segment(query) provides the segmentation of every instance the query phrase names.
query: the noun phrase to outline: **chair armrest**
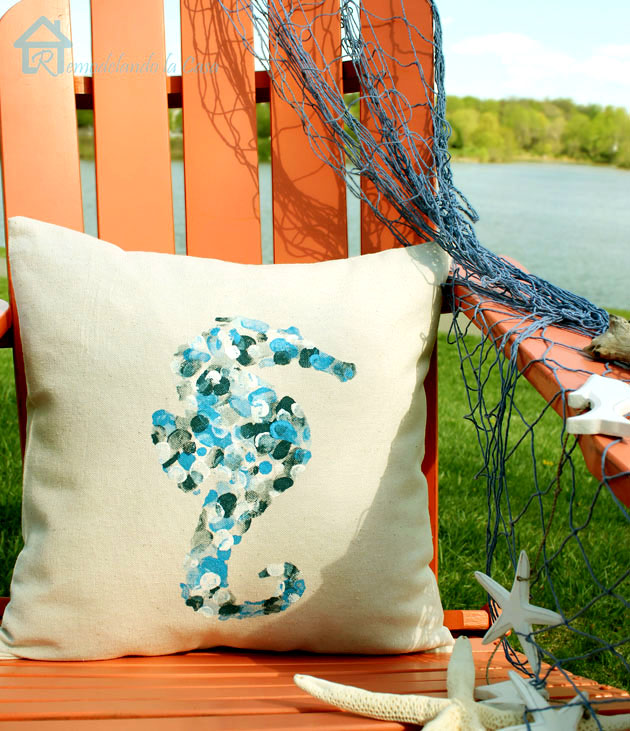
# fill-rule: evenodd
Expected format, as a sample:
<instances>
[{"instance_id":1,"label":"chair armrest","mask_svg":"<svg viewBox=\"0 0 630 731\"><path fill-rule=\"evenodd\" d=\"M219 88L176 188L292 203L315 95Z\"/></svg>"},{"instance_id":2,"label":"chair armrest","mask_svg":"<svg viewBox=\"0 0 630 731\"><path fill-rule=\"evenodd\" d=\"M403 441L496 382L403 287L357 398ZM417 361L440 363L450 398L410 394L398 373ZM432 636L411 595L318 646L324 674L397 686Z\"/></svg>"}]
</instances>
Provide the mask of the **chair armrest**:
<instances>
[{"instance_id":1,"label":"chair armrest","mask_svg":"<svg viewBox=\"0 0 630 731\"><path fill-rule=\"evenodd\" d=\"M12 316L10 306L6 301L0 299L0 348L5 348L12 347L13 343L12 338Z\"/></svg>"},{"instance_id":2,"label":"chair armrest","mask_svg":"<svg viewBox=\"0 0 630 731\"><path fill-rule=\"evenodd\" d=\"M591 342L591 338L560 327L547 327L521 342L518 349L517 365L526 378L560 416L570 416L580 413L571 408L559 395L580 388L593 373L628 381L628 372L612 364L606 365L583 353L582 349ZM578 439L588 469L599 481L605 476L610 479L610 488L617 498L626 505L630 505L630 438L621 439L598 435L581 435ZM502 347L506 354L510 354L513 338L504 338L523 317L506 305L484 300L464 285L457 285L454 290L455 302L461 312L473 322L483 333L492 337L497 345ZM507 260L526 271L517 261Z\"/></svg>"}]
</instances>

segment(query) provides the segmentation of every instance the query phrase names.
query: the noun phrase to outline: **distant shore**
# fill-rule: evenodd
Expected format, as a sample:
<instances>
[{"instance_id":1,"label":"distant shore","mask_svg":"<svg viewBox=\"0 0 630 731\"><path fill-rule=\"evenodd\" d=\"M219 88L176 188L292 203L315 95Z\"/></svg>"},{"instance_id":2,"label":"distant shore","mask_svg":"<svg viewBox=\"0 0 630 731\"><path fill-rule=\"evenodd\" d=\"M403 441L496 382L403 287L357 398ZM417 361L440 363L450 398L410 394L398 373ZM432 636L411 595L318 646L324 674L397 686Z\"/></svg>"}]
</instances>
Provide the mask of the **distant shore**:
<instances>
[{"instance_id":1,"label":"distant shore","mask_svg":"<svg viewBox=\"0 0 630 731\"><path fill-rule=\"evenodd\" d=\"M489 160L478 157L463 155L451 150L451 161L455 163L469 163L495 165L505 165L522 163L543 164L589 165L595 167L602 167L613 168L630 171L628 168L619 168L611 163L599 162L581 158L572 158L564 156L554 157L547 155L522 154L513 157L508 160Z\"/></svg>"},{"instance_id":2,"label":"distant shore","mask_svg":"<svg viewBox=\"0 0 630 731\"><path fill-rule=\"evenodd\" d=\"M457 150L451 150L452 161L456 163L501 164L527 163L581 165L592 165L598 167L616 167L612 163L598 162L582 158L573 158L566 156L539 155L528 153L518 154L508 159L497 160L489 159L483 156L472 156L468 154L462 154ZM94 147L94 136L92 130L79 129L79 148L80 160L93 161L95 156ZM171 134L170 140L171 156L172 161L183 161L183 136L179 134ZM258 138L259 161L265 163L270 162L270 138Z\"/></svg>"}]
</instances>

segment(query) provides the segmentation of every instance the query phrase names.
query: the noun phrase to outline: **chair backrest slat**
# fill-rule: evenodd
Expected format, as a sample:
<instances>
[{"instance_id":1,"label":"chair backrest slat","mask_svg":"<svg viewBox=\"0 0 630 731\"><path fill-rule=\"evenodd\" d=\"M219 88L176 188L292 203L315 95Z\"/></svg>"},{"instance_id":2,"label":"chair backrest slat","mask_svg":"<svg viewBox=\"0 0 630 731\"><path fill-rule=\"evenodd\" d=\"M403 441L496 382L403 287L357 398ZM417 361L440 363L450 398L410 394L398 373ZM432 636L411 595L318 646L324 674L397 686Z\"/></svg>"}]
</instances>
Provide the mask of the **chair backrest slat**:
<instances>
[{"instance_id":1,"label":"chair backrest slat","mask_svg":"<svg viewBox=\"0 0 630 731\"><path fill-rule=\"evenodd\" d=\"M23 0L20 4L11 8L3 17L0 26L0 47L4 48L0 69L0 124L5 220L12 216L24 215L83 231L83 214L73 75L66 71L71 64L69 0ZM46 55L36 55L46 49L29 46L34 40L61 44L51 47Z\"/></svg>"},{"instance_id":2,"label":"chair backrest slat","mask_svg":"<svg viewBox=\"0 0 630 731\"><path fill-rule=\"evenodd\" d=\"M99 236L126 249L169 252L175 251L164 40L163 0L92 0L92 28L96 174Z\"/></svg>"},{"instance_id":3,"label":"chair backrest slat","mask_svg":"<svg viewBox=\"0 0 630 731\"><path fill-rule=\"evenodd\" d=\"M377 40L385 59L394 58L397 63L388 63L391 75L386 81L387 85L393 84L400 94L399 99L408 98L417 104L429 101L419 82L416 62L421 66L426 88L433 89L434 79L433 17L429 2L404 3L407 20L416 31L410 40L408 29L402 19L392 19L401 14L399 0L362 0L363 7L367 12L362 14L363 33L368 42ZM438 567L438 413L437 393L438 387L437 353L434 351L425 383L425 391L427 402L427 423L425 437L425 455L421 466L428 483L429 512L432 531L434 553L431 567L437 577ZM364 254L391 248L399 245L395 237L377 218L367 204L362 204L361 225L361 249ZM410 130L423 139L431 139L433 130L429 104L425 108L415 107L410 122ZM363 177L362 190L372 202L378 202L380 211L394 219L397 214L392 205L380 199L373 183ZM374 121L366 102L362 99L360 112L362 123L376 134ZM421 158L430 164L431 152L427 149ZM410 115L400 106L400 117L407 120Z\"/></svg>"},{"instance_id":4,"label":"chair backrest slat","mask_svg":"<svg viewBox=\"0 0 630 731\"><path fill-rule=\"evenodd\" d=\"M347 237L346 190L344 181L312 150L297 114L271 88L272 168L274 249L275 263L307 262L346 257L348 252ZM313 37L302 37L301 41L305 51L311 55L315 64L322 68L323 58L340 60L332 62L328 70L328 78L340 88L342 83L342 66L340 58L341 31L338 0L317 0L304 5L304 10L294 10L298 23L313 21ZM289 94L301 101L303 92L287 72L282 82ZM324 157L343 155L333 146L328 147L322 142L319 153ZM270 30L271 53L282 58L282 53ZM316 131L322 128L321 123L312 113L308 119Z\"/></svg>"},{"instance_id":5,"label":"chair backrest slat","mask_svg":"<svg viewBox=\"0 0 630 731\"><path fill-rule=\"evenodd\" d=\"M182 36L183 118L186 198L187 253L196 256L205 256L246 263L261 263L261 245L254 61L225 11L216 0L181 0ZM249 41L253 44L253 30L250 23L246 31ZM239 13L239 23L247 23L244 13ZM235 7L237 0L230 0L227 4Z\"/></svg>"},{"instance_id":6,"label":"chair backrest slat","mask_svg":"<svg viewBox=\"0 0 630 731\"><path fill-rule=\"evenodd\" d=\"M8 243L8 217L23 215L83 231L83 213L73 74L66 72L72 65L69 0L23 0L4 15L0 24L0 47L3 51L0 67L0 143L4 197L5 235ZM21 445L24 449L26 433L26 387L17 312L13 307L14 349L15 371ZM38 42L51 43L48 49L36 46Z\"/></svg>"},{"instance_id":7,"label":"chair backrest slat","mask_svg":"<svg viewBox=\"0 0 630 731\"><path fill-rule=\"evenodd\" d=\"M404 98L412 100L417 104L425 101L425 93L420 85L416 62L421 65L427 87L432 89L434 80L433 61L433 24L432 11L428 2L403 3L407 20L417 31L411 37L406 22L400 17L400 0L363 0L363 7L369 12L361 14L364 36L368 42L377 41L382 49L383 58L388 62L390 57L397 61L388 64L390 75L385 77L381 91L394 86L399 94L388 103L398 106L400 117L406 120L410 115L405 108ZM362 253L369 253L398 246L395 238L375 216L369 206L364 204L361 217L362 225ZM409 124L410 130L422 139L432 139L432 121L428 103L424 110L418 107L414 108ZM361 121L369 129L376 133L374 121L366 102L361 100ZM362 178L362 189L371 201L378 201L378 195L374 186L367 178ZM397 216L395 208L381 199L378 207L388 218ZM429 162L430 154L428 149L425 157ZM380 63L376 57L375 64Z\"/></svg>"}]
</instances>

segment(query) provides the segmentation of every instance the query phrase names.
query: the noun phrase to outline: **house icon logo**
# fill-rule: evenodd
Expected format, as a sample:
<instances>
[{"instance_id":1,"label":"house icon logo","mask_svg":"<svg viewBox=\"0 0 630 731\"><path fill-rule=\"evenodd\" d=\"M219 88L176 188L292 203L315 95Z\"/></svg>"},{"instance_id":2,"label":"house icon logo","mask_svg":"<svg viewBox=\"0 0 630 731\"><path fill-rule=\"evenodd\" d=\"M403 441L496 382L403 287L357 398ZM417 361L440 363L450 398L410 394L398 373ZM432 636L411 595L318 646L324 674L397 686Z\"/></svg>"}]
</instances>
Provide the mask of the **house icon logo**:
<instances>
[{"instance_id":1,"label":"house icon logo","mask_svg":"<svg viewBox=\"0 0 630 731\"><path fill-rule=\"evenodd\" d=\"M14 43L14 47L22 50L22 69L24 74L35 74L42 68L54 77L60 75L65 70L65 50L72 47L71 41L61 30L61 21L56 19L53 23L47 18L42 16L32 24L20 38Z\"/></svg>"}]
</instances>

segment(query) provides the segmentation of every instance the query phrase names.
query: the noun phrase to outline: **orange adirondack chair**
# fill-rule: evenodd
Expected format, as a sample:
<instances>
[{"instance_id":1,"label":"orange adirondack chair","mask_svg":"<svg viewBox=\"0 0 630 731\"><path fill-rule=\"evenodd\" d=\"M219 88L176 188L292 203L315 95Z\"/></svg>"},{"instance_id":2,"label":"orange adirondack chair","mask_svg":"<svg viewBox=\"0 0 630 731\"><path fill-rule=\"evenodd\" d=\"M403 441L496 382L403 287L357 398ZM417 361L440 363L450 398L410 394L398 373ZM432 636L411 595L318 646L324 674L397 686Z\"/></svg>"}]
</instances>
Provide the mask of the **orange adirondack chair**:
<instances>
[{"instance_id":1,"label":"orange adirondack chair","mask_svg":"<svg viewBox=\"0 0 630 731\"><path fill-rule=\"evenodd\" d=\"M25 74L15 42L42 15L54 22L65 36L70 37L69 0L22 0L0 20L0 121L5 217L24 215L83 231L83 212L75 109L94 108L99 235L125 248L174 253L174 233L167 107L183 108L186 203L187 253L248 263L261 262L258 168L255 104L270 100L272 115L273 222L275 262L302 262L347 256L345 186L312 152L295 116L276 97L265 73L255 72L254 63L214 0L182 0L182 57L230 71L212 75L191 71L180 77L167 77L164 72L139 74L111 73L99 66L109 57L152 58L163 70L165 61L162 0L91 0L94 77L76 77L70 72ZM9 728L69 728L174 729L192 723L203 729L300 728L321 727L331 729L403 728L402 724L377 722L334 711L301 692L291 683L294 672L310 673L375 690L444 695L448 655L417 654L400 657L331 657L292 653L285 655L224 650L155 658L131 658L89 663L0 662L0 720ZM429 412L424 470L428 480L434 543L437 550L437 372L435 355L426 384ZM0 336L11 337L14 349L22 438L26 421L26 396L17 319L7 310L0 313ZM362 253L393 247L393 237L379 225L369 210L362 211ZM456 633L482 633L489 625L486 611L446 611L446 624ZM408 16L427 38L433 37L430 5L423 0L407 7ZM628 698L624 693L581 679L577 681L592 698ZM551 697L561 700L574 696L560 673L550 676ZM479 678L484 678L492 649L476 640L474 646ZM350 69L338 63L334 71L345 92L360 90ZM509 666L499 652L488 665L491 681L506 679ZM317 28L324 47L340 45L339 26ZM388 53L400 54L392 27L384 28L379 41ZM418 93L401 64L397 85L409 98ZM428 43L420 50L426 79L432 78L433 51ZM389 0L364 0L379 15L390 16ZM427 136L431 123L428 114L416 130ZM323 0L322 5L333 13L336 0Z\"/></svg>"}]
</instances>

